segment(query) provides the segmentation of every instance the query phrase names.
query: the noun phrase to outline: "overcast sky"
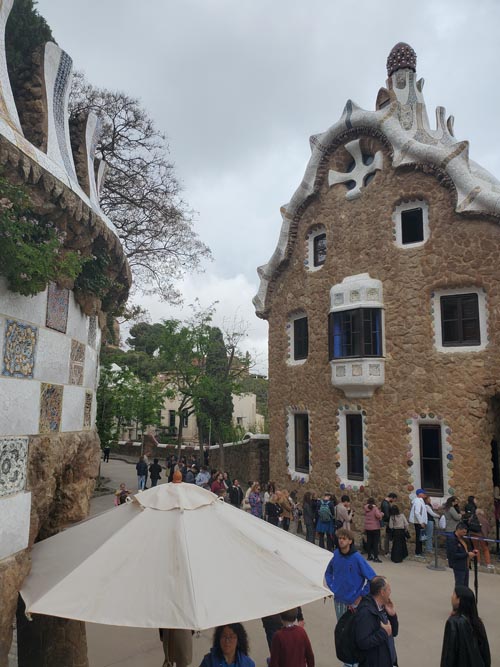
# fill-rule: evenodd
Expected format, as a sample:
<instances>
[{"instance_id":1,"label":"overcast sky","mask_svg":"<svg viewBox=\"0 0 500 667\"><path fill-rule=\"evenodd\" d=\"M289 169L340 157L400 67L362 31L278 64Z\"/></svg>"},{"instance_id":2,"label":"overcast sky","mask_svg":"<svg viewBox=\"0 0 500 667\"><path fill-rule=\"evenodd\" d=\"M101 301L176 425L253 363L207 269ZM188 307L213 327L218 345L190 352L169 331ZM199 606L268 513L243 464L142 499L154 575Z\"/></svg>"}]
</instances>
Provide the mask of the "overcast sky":
<instances>
[{"instance_id":1,"label":"overcast sky","mask_svg":"<svg viewBox=\"0 0 500 667\"><path fill-rule=\"evenodd\" d=\"M260 371L267 368L267 323L255 317L251 300L258 288L256 267L267 262L275 248L281 224L280 206L288 202L301 180L310 154L308 136L324 131L338 120L348 98L365 108L373 110L378 89L386 83L386 58L394 43L405 40L417 51L417 73L427 81L424 90L431 125L437 104L455 116L456 140L470 140L470 156L500 178L500 90L498 83L500 4L497 0L411 0L359 0L355 2L329 0L72 0L39 0L38 9L52 28L55 39L94 85L124 91L139 98L169 140L171 156L184 189L184 198L197 213L196 230L212 250L214 261L205 265L205 274L189 276L182 285L186 305L198 297L204 306L219 300L217 323L237 317L250 323L246 347L258 357ZM184 313L152 299L141 299L155 321L172 316L183 317Z\"/></svg>"}]
</instances>

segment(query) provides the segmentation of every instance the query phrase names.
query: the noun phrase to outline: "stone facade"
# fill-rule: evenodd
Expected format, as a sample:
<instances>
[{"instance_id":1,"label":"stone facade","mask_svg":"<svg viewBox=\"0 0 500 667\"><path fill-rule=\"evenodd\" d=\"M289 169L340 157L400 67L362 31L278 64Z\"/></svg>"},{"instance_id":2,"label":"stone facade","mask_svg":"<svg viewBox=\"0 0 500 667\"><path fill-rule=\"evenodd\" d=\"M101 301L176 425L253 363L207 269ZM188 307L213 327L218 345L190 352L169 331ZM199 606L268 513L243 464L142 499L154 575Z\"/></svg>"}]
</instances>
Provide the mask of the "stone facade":
<instances>
[{"instance_id":1,"label":"stone facade","mask_svg":"<svg viewBox=\"0 0 500 667\"><path fill-rule=\"evenodd\" d=\"M340 122L324 134L311 139L313 155L303 182L287 207L283 207L282 240L268 265L260 268L261 288L254 301L258 315L269 320L269 351L270 475L280 484L315 491L348 492L358 509L368 496L381 497L394 490L407 510L414 490L424 484L429 464L419 442L423 427L430 426L440 441L441 488L431 494L437 497L477 495L481 506L491 510L493 489L491 440L500 437L498 398L500 394L500 283L496 266L500 238L498 204L500 185L491 175L469 161L464 144L454 140L451 120L444 124L444 109L438 109L438 129L429 129L421 89L410 69L397 69L379 94L377 112L362 111L349 101ZM373 356L332 354L334 331L329 330L329 314L369 305L370 298L380 300L382 348ZM480 344L446 347L441 346L440 297L457 293L478 293ZM420 243L398 244L395 213L402 204L423 201L428 228ZM347 457L346 415L359 414L362 426L362 474L350 475ZM288 363L294 353L287 332L297 310L308 318L308 354L301 364ZM308 415L309 465L295 469L294 415ZM326 231L326 258L318 270L310 271L307 239L318 226ZM338 291L348 278L358 282L361 287Z\"/></svg>"},{"instance_id":2,"label":"stone facade","mask_svg":"<svg viewBox=\"0 0 500 667\"><path fill-rule=\"evenodd\" d=\"M96 397L101 329L106 320L107 304L121 304L127 297L131 281L130 271L116 231L99 207L96 173L95 140L98 124L95 116L80 118L70 134L67 104L71 79L71 58L56 45L50 42L34 54L32 66L14 100L7 72L5 49L0 47L0 164L3 176L13 183L25 185L34 214L47 216L61 234L65 248L90 256L98 250L106 251L111 260L106 272L113 284L101 298L76 290L71 279L62 284L49 284L45 290L29 298L10 291L6 279L0 277L0 494L0 667L7 665L20 587L29 570L29 549L35 541L54 534L69 523L86 518L99 463L99 440L95 427ZM22 613L16 626L23 629L16 646L23 665L87 665L83 626L60 619L51 622L40 616L35 624L22 624ZM0 32L4 31L13 0L0 1Z\"/></svg>"}]
</instances>

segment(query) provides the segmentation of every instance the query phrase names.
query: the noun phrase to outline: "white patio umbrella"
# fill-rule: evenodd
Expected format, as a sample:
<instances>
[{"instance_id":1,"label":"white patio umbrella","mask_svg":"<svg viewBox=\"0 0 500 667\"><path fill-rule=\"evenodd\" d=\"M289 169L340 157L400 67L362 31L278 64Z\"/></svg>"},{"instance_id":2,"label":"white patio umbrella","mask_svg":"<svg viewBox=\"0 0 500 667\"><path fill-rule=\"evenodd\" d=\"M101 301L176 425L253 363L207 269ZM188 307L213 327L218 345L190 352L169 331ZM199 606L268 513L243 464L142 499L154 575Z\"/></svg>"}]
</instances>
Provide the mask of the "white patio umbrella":
<instances>
[{"instance_id":1,"label":"white patio umbrella","mask_svg":"<svg viewBox=\"0 0 500 667\"><path fill-rule=\"evenodd\" d=\"M118 626L182 628L201 630L231 622L244 621L272 614L328 596L330 592L323 584L323 575L332 554L219 500L215 495L192 484L172 483L155 487L135 496L134 501L120 506L36 544L32 552L32 569L21 590L28 614L42 614Z\"/></svg>"}]
</instances>

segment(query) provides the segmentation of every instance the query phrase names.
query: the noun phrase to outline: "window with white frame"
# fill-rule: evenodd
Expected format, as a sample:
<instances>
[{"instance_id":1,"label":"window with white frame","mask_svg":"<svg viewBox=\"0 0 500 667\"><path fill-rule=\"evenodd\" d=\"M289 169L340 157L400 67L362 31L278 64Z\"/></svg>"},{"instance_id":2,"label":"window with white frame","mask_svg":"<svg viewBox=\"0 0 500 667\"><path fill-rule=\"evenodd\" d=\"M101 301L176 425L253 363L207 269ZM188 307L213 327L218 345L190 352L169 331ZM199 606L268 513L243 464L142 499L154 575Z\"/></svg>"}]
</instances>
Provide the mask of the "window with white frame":
<instances>
[{"instance_id":1,"label":"window with white frame","mask_svg":"<svg viewBox=\"0 0 500 667\"><path fill-rule=\"evenodd\" d=\"M436 349L443 352L459 352L480 351L484 349L488 341L487 328L486 296L484 290L475 288L438 290L433 295L433 307Z\"/></svg>"},{"instance_id":2,"label":"window with white frame","mask_svg":"<svg viewBox=\"0 0 500 667\"><path fill-rule=\"evenodd\" d=\"M443 473L443 457L441 437L442 426L438 424L419 424L419 431L420 459L420 483L427 493L433 495L442 496L444 492Z\"/></svg>"},{"instance_id":3,"label":"window with white frame","mask_svg":"<svg viewBox=\"0 0 500 667\"><path fill-rule=\"evenodd\" d=\"M364 422L365 418L362 412L355 409L348 408L339 412L339 435L340 459L338 464L337 475L341 478L344 483L362 481L366 481L364 445L364 432L365 426Z\"/></svg>"},{"instance_id":4,"label":"window with white frame","mask_svg":"<svg viewBox=\"0 0 500 667\"><path fill-rule=\"evenodd\" d=\"M309 415L306 413L293 414L294 424L294 440L295 470L298 472L309 473Z\"/></svg>"},{"instance_id":5,"label":"window with white frame","mask_svg":"<svg viewBox=\"0 0 500 667\"><path fill-rule=\"evenodd\" d=\"M287 327L288 343L288 363L292 365L304 364L308 356L308 320L307 315L303 312L297 312L289 318Z\"/></svg>"},{"instance_id":6,"label":"window with white frame","mask_svg":"<svg viewBox=\"0 0 500 667\"><path fill-rule=\"evenodd\" d=\"M327 238L325 229L323 225L318 225L310 229L307 235L306 240L307 243L306 250L307 257L305 263L306 268L310 271L315 271L320 269L326 261L327 253Z\"/></svg>"},{"instance_id":7,"label":"window with white frame","mask_svg":"<svg viewBox=\"0 0 500 667\"><path fill-rule=\"evenodd\" d=\"M410 202L404 202L395 208L393 215L393 219L396 245L402 248L413 248L421 246L429 239L428 204L422 200L415 200Z\"/></svg>"}]
</instances>

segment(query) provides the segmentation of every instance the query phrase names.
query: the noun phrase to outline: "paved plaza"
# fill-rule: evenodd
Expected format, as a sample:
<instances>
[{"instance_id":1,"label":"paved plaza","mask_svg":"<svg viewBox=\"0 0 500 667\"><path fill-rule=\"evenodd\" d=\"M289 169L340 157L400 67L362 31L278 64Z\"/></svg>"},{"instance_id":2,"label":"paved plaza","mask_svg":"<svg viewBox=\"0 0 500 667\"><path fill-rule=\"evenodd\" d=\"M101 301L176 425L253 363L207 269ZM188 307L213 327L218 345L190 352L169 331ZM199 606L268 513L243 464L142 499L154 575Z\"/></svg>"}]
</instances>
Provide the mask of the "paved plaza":
<instances>
[{"instance_id":1,"label":"paved plaza","mask_svg":"<svg viewBox=\"0 0 500 667\"><path fill-rule=\"evenodd\" d=\"M400 667L419 667L423 664L435 667L439 664L444 625L450 610L450 598L453 586L452 570L430 571L425 564L409 561L400 565L386 561L377 566L377 573L389 577L400 622L400 634L396 641ZM133 629L87 624L90 667L161 667L163 654L157 630ZM317 667L332 667L340 664L335 656L333 644L334 610L330 599L313 603L304 607L306 626L315 654ZM498 630L498 615L500 595L500 576L486 573L479 573L479 610L487 629L492 657L492 667L500 667L500 634ZM111 478L111 485L116 486L122 481L126 482L131 490L136 491L135 466L119 461L112 460L101 465L101 474ZM263 629L260 620L244 623L249 634L251 655L258 667L265 667L268 652ZM211 644L211 630L195 636L193 667L197 667ZM113 508L113 496L102 496L92 501L92 515ZM220 595L213 605L223 605L226 599L238 596L238 591L225 590L222 581ZM154 577L154 573L144 562L144 577ZM114 568L110 563L110 577ZM245 602L243 598L240 603L243 609Z\"/></svg>"}]
</instances>

